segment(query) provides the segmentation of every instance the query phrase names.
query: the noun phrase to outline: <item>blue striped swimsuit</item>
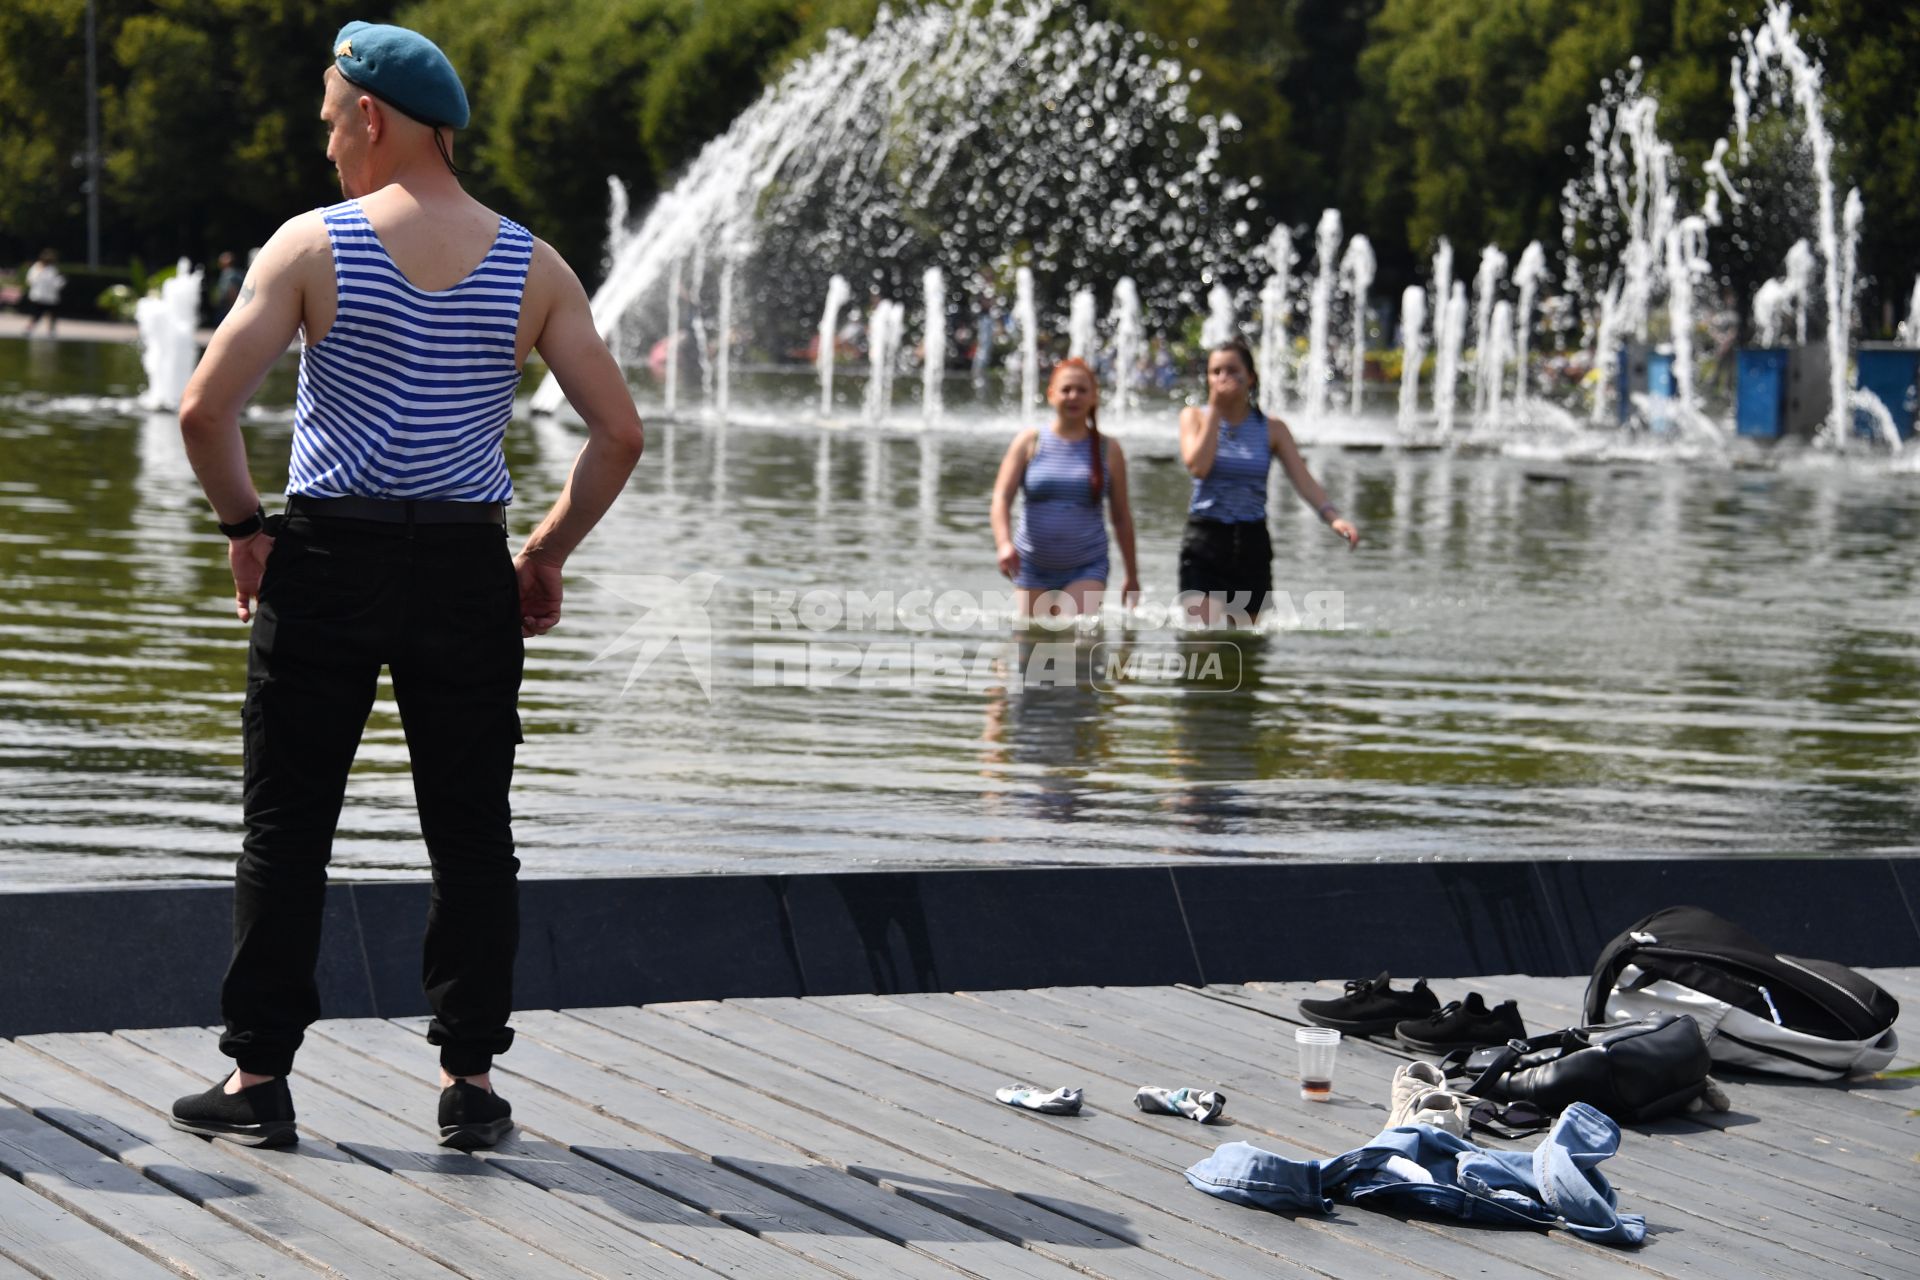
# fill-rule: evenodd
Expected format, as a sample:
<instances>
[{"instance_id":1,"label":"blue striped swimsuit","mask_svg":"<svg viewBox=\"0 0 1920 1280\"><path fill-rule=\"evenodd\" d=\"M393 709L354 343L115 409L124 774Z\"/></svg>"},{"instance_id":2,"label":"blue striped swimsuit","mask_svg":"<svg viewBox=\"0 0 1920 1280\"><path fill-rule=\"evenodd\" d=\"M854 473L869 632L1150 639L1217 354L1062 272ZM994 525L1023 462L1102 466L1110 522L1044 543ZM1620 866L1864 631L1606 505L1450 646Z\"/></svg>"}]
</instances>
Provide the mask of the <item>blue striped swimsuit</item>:
<instances>
[{"instance_id":1,"label":"blue striped swimsuit","mask_svg":"<svg viewBox=\"0 0 1920 1280\"><path fill-rule=\"evenodd\" d=\"M1221 423L1214 463L1207 476L1194 478L1189 513L1192 518L1221 523L1247 523L1266 519L1266 497L1271 456L1267 419L1256 407L1238 423Z\"/></svg>"},{"instance_id":2,"label":"blue striped swimsuit","mask_svg":"<svg viewBox=\"0 0 1920 1280\"><path fill-rule=\"evenodd\" d=\"M519 380L516 340L522 296L534 241L524 228L504 217L488 254L464 280L446 290L424 291L411 285L390 258L355 199L322 211L334 258L338 307L335 322L320 341L302 346L288 494L510 503L513 493L502 446Z\"/></svg>"},{"instance_id":3,"label":"blue striped swimsuit","mask_svg":"<svg viewBox=\"0 0 1920 1280\"><path fill-rule=\"evenodd\" d=\"M1091 481L1092 435L1068 442L1050 428L1042 429L1022 480L1024 499L1014 538L1021 565L1013 581L1021 588L1055 591L1075 581L1091 579L1104 583L1108 575L1109 542L1101 498L1111 483L1110 474L1103 474L1103 494L1094 494Z\"/></svg>"}]
</instances>

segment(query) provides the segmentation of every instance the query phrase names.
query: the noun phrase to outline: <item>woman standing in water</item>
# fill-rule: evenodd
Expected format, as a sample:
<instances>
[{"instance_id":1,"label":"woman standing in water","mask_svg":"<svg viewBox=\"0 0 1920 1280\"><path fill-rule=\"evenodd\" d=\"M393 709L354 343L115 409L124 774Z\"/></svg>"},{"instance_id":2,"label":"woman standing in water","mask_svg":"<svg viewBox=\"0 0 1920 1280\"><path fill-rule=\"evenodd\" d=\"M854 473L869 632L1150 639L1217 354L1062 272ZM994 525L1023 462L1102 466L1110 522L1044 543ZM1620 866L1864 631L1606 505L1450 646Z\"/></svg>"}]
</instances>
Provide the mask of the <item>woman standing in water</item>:
<instances>
[{"instance_id":1,"label":"woman standing in water","mask_svg":"<svg viewBox=\"0 0 1920 1280\"><path fill-rule=\"evenodd\" d=\"M1194 478L1188 523L1179 556L1179 591L1207 596L1193 615L1198 622L1212 622L1225 609L1244 608L1249 620L1257 619L1272 589L1272 552L1266 518L1266 496L1269 467L1276 458L1297 492L1351 548L1360 541L1357 527L1344 519L1309 472L1284 421L1267 418L1255 404L1259 384L1248 344L1237 338L1211 349L1207 364L1207 404L1183 408L1180 420L1181 459Z\"/></svg>"},{"instance_id":2,"label":"woman standing in water","mask_svg":"<svg viewBox=\"0 0 1920 1280\"><path fill-rule=\"evenodd\" d=\"M1037 595L1059 591L1064 601L1057 612L1083 617L1098 613L1109 570L1109 544L1102 499L1108 503L1125 570L1123 601L1137 597L1139 586L1124 455L1118 444L1101 436L1097 424L1098 384L1092 369L1080 358L1068 358L1055 366L1046 393L1056 415L1049 428L1024 430L1012 442L1000 466L990 509L1000 571L1015 581L1018 616L1030 618ZM1017 530L1011 522L1014 495L1024 493Z\"/></svg>"}]
</instances>

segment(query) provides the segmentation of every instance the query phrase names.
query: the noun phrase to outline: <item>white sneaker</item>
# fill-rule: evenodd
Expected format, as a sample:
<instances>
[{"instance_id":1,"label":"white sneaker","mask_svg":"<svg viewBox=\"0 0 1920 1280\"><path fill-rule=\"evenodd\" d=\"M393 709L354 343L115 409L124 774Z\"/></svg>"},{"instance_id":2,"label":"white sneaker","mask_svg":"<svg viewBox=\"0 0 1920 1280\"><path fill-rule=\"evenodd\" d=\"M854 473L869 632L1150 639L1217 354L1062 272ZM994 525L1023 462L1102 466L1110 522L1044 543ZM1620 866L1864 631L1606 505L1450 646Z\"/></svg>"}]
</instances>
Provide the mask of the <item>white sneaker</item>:
<instances>
[{"instance_id":1,"label":"white sneaker","mask_svg":"<svg viewBox=\"0 0 1920 1280\"><path fill-rule=\"evenodd\" d=\"M1389 1128L1421 1124L1426 1124L1461 1137L1466 1137L1473 1099L1447 1089L1445 1075L1432 1063L1416 1061L1397 1068L1392 1083Z\"/></svg>"},{"instance_id":2,"label":"white sneaker","mask_svg":"<svg viewBox=\"0 0 1920 1280\"><path fill-rule=\"evenodd\" d=\"M1135 1095L1134 1104L1144 1112L1179 1115L1204 1124L1215 1120L1222 1112L1226 1101L1223 1094L1213 1090L1202 1091L1184 1087L1174 1090L1153 1086L1141 1086Z\"/></svg>"}]
</instances>

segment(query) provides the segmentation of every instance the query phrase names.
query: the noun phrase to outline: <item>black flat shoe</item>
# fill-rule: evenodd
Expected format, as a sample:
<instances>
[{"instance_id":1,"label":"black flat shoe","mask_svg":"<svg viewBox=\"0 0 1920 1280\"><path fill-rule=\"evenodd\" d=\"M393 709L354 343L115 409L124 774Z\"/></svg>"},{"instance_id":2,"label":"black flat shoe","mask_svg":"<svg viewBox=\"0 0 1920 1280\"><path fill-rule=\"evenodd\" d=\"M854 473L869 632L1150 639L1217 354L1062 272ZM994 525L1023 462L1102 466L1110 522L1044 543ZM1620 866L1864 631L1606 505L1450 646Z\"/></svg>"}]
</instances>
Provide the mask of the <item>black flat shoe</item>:
<instances>
[{"instance_id":1,"label":"black flat shoe","mask_svg":"<svg viewBox=\"0 0 1920 1280\"><path fill-rule=\"evenodd\" d=\"M172 1106L169 1123L174 1129L211 1139L217 1138L253 1147L275 1147L291 1145L298 1141L294 1110L286 1078L282 1076L229 1094L224 1092L225 1078L202 1093L179 1098Z\"/></svg>"},{"instance_id":2,"label":"black flat shoe","mask_svg":"<svg viewBox=\"0 0 1920 1280\"><path fill-rule=\"evenodd\" d=\"M466 1151L492 1147L512 1129L511 1106L494 1093L463 1081L457 1081L442 1091L438 1109L440 1145Z\"/></svg>"}]
</instances>

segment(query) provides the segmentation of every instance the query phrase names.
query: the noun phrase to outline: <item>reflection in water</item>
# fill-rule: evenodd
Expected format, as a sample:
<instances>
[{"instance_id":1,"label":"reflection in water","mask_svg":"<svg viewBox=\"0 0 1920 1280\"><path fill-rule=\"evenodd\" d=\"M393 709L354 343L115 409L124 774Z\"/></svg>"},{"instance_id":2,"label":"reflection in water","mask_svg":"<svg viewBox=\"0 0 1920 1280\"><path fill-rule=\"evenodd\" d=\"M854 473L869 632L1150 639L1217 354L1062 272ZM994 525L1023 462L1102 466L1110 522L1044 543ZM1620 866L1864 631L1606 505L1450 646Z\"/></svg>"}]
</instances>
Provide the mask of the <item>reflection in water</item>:
<instances>
[{"instance_id":1,"label":"reflection in water","mask_svg":"<svg viewBox=\"0 0 1920 1280\"><path fill-rule=\"evenodd\" d=\"M1022 648L992 627L907 626L883 608L815 630L756 605L756 596L1000 592L983 519L1004 435L961 431L877 435L655 421L630 490L571 562L563 626L529 646L516 809L521 853L531 874L1166 860L1170 857L1371 858L1903 850L1913 848L1920 788L1920 496L1909 477L1839 458L1744 472L1649 464L1545 465L1481 456L1313 451L1313 469L1368 536L1350 555L1288 494L1273 505L1277 589L1342 592L1346 630L1229 637L1247 659L1241 687L1158 677L1094 681L1100 656L1150 655L1173 636L1110 633L1076 649L1076 680L1051 689L1007 684ZM236 849L244 643L218 538L167 420L125 411L141 375L134 351L88 343L0 343L0 880L47 883L227 873ZM422 863L398 720L383 696L352 779L334 866L352 876L419 875ZM1190 482L1172 455L1172 416L1161 441L1146 417L1128 428L1143 579L1169 596ZM668 643L628 688L636 647L608 655L628 633L667 641L697 620L685 607L642 609L600 580L717 574L709 602L711 699L682 644ZM559 490L584 437L576 426L520 420L507 434L515 534L525 534ZM285 475L292 364L276 369L247 438L255 473L269 489ZM769 680L765 658L774 643L842 645L856 661L821 688ZM860 654L929 644L954 646L962 674L887 683L862 677Z\"/></svg>"}]
</instances>

